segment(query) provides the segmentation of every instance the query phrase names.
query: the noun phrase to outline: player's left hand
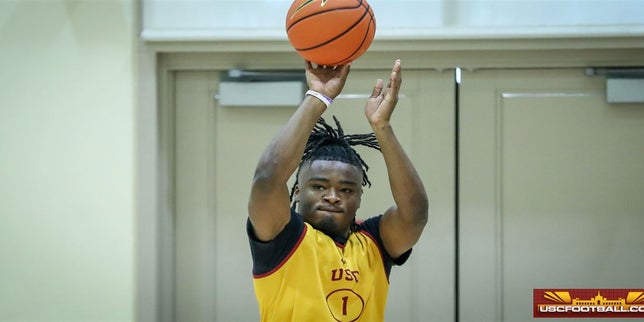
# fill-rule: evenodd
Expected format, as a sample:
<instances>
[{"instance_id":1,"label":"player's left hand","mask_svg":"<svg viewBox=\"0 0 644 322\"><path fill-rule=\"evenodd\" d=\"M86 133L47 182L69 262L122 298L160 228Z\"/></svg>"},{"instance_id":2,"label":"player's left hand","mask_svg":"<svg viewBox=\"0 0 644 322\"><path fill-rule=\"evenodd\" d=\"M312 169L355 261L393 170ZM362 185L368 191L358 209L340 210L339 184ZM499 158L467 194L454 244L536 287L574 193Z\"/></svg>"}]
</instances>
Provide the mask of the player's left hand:
<instances>
[{"instance_id":1,"label":"player's left hand","mask_svg":"<svg viewBox=\"0 0 644 322\"><path fill-rule=\"evenodd\" d=\"M399 92L402 81L401 70L401 63L398 58L395 62L386 88L383 88L384 82L382 79L378 79L368 100L365 107L365 113L368 120L372 127L388 126L394 109L398 101Z\"/></svg>"}]
</instances>

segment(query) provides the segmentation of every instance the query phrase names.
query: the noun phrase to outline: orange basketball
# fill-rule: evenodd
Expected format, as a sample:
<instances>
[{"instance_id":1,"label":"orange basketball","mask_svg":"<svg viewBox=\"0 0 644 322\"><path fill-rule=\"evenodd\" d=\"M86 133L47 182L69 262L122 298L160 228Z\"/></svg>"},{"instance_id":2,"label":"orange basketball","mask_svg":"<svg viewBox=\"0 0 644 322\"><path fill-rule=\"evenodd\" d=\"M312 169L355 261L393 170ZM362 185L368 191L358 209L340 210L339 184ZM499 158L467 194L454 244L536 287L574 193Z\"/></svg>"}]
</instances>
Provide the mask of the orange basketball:
<instances>
[{"instance_id":1,"label":"orange basketball","mask_svg":"<svg viewBox=\"0 0 644 322\"><path fill-rule=\"evenodd\" d=\"M319 65L333 66L345 64L355 60L367 51L375 35L376 27L375 18L372 8L365 0L295 0L289 8L286 18L286 30L289 41L298 54L305 59Z\"/></svg>"}]
</instances>

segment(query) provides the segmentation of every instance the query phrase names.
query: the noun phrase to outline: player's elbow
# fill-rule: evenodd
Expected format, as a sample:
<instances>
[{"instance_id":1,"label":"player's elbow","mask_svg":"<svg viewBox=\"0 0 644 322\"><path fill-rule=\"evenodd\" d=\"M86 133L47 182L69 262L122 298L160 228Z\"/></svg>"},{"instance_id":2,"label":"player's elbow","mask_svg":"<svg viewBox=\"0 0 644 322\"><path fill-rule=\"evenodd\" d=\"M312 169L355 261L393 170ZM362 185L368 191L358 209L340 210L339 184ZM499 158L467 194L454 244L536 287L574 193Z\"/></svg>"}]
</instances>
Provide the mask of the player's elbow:
<instances>
[{"instance_id":1,"label":"player's elbow","mask_svg":"<svg viewBox=\"0 0 644 322\"><path fill-rule=\"evenodd\" d=\"M429 216L429 201L427 195L423 193L411 195L410 204L413 207L410 207L410 216L415 226L419 227L423 227L427 224Z\"/></svg>"},{"instance_id":2,"label":"player's elbow","mask_svg":"<svg viewBox=\"0 0 644 322\"><path fill-rule=\"evenodd\" d=\"M292 174L296 165L291 161L284 159L282 155L277 151L269 149L262 156L258 162L253 177L253 184L260 184L272 185L277 184L281 185L286 183Z\"/></svg>"},{"instance_id":3,"label":"player's elbow","mask_svg":"<svg viewBox=\"0 0 644 322\"><path fill-rule=\"evenodd\" d=\"M253 186L272 186L285 183L290 175L291 174L284 171L284 165L280 166L280 162L275 158L262 158L258 163L254 173L253 180Z\"/></svg>"},{"instance_id":4,"label":"player's elbow","mask_svg":"<svg viewBox=\"0 0 644 322\"><path fill-rule=\"evenodd\" d=\"M280 184L279 175L275 172L268 168L257 168L254 174L252 184L253 188L262 190L266 189L269 190L274 189L275 186Z\"/></svg>"}]
</instances>

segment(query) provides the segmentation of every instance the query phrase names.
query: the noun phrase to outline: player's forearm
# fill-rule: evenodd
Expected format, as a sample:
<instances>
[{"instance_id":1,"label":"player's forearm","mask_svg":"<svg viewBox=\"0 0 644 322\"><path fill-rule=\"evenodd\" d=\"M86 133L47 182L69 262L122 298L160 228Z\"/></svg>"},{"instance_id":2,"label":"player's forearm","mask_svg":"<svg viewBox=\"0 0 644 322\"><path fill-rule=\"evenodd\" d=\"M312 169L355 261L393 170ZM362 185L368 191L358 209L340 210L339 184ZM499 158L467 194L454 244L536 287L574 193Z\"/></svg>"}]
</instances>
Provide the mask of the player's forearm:
<instances>
[{"instance_id":1,"label":"player's forearm","mask_svg":"<svg viewBox=\"0 0 644 322\"><path fill-rule=\"evenodd\" d=\"M374 132L379 142L385 162L387 168L391 191L398 210L398 214L407 222L417 224L425 224L428 218L428 201L427 194L422 181L417 172L413 164L397 139L391 126L387 125L374 128Z\"/></svg>"},{"instance_id":2,"label":"player's forearm","mask_svg":"<svg viewBox=\"0 0 644 322\"><path fill-rule=\"evenodd\" d=\"M306 96L301 104L291 117L286 124L278 133L264 151L258 163L255 174L255 180L259 179L268 180L277 184L286 183L299 164L304 149L309 136L315 124L326 108L326 106L319 100L310 96Z\"/></svg>"}]
</instances>

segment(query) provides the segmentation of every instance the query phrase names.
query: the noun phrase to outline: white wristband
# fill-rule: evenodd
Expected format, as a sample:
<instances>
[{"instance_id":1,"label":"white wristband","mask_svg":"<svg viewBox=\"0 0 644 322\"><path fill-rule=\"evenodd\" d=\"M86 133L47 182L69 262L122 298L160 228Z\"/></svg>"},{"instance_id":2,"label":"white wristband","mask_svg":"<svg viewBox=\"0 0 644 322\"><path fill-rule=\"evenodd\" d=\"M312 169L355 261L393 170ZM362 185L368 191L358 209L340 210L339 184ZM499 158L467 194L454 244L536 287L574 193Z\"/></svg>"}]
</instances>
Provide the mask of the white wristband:
<instances>
[{"instance_id":1,"label":"white wristband","mask_svg":"<svg viewBox=\"0 0 644 322\"><path fill-rule=\"evenodd\" d=\"M333 101L331 98L323 94L313 90L308 90L305 95L309 95L317 98L325 104L327 108L328 108Z\"/></svg>"}]
</instances>

